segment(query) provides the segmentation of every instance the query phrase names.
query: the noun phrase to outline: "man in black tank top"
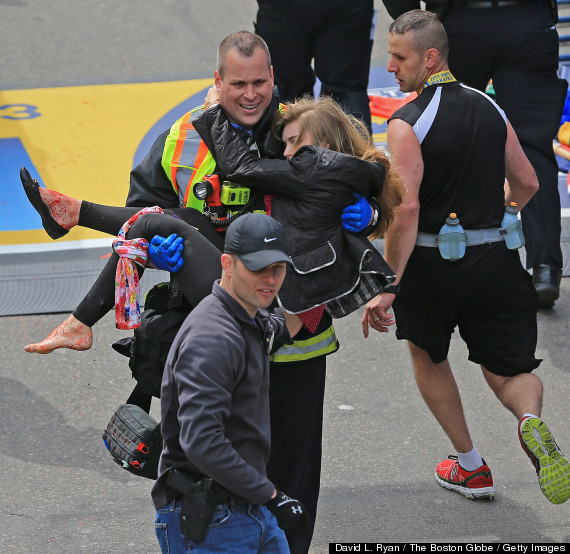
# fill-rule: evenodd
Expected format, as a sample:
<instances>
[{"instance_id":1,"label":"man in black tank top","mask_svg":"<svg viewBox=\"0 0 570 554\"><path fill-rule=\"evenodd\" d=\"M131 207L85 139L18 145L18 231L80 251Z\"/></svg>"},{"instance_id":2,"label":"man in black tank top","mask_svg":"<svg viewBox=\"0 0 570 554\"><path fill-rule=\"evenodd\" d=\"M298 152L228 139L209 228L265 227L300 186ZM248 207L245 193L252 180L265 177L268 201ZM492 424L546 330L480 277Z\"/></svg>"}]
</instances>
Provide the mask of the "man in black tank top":
<instances>
[{"instance_id":1,"label":"man in black tank top","mask_svg":"<svg viewBox=\"0 0 570 554\"><path fill-rule=\"evenodd\" d=\"M533 270L533 281L538 294L540 308L551 308L559 296L563 262L560 240L561 233L560 198L558 187L558 167L552 147L552 141L559 131L562 112L568 89L568 81L558 78L559 56L559 38L555 25L558 19L557 0L426 0L426 9L438 14L448 35L450 47L449 65L456 78L468 85L484 91L491 78L496 99L512 123L525 153L536 171L540 188L521 214L522 224L526 239L526 267ZM420 7L420 0L382 0L394 20L407 11Z\"/></svg>"},{"instance_id":2,"label":"man in black tank top","mask_svg":"<svg viewBox=\"0 0 570 554\"><path fill-rule=\"evenodd\" d=\"M448 44L444 28L433 13L416 9L399 17L390 27L388 71L394 73L402 92L418 92L418 97L398 110L388 122L388 146L394 164L409 192L385 238L385 259L397 274L397 282L367 305L362 321L364 336L368 336L369 327L386 333L391 317L387 312L393 305L397 326L396 337L408 340L419 390L457 452L436 466L435 476L439 484L469 498L493 498L495 492L491 471L474 446L468 430L459 392L447 358L451 336L456 326L467 345L470 360L480 365L487 383L503 405L517 417L520 443L536 468L542 493L556 505L570 498L570 465L555 443L546 424L540 418L542 403L542 382L532 371L542 362L534 357L537 339L537 295L530 276L522 266L517 250L508 250L500 228L505 206L514 201L521 210L539 188L536 175L503 111L489 97L456 81L447 66ZM437 235L451 212L456 213L467 237L463 257L454 261L441 257Z\"/></svg>"}]
</instances>

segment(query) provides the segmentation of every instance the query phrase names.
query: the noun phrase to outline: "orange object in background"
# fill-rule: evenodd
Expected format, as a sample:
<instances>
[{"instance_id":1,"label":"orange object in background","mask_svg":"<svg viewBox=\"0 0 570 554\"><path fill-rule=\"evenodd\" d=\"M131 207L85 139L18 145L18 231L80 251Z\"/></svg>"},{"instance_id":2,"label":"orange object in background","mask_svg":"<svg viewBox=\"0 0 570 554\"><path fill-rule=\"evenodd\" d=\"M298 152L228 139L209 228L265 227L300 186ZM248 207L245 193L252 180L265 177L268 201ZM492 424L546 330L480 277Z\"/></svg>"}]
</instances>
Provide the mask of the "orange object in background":
<instances>
[{"instance_id":1,"label":"orange object in background","mask_svg":"<svg viewBox=\"0 0 570 554\"><path fill-rule=\"evenodd\" d=\"M399 108L417 97L417 92L412 92L403 98L399 98L379 96L370 96L370 109L372 115L388 119Z\"/></svg>"},{"instance_id":2,"label":"orange object in background","mask_svg":"<svg viewBox=\"0 0 570 554\"><path fill-rule=\"evenodd\" d=\"M558 137L557 137L560 143L565 145L568 146L570 145L570 122L566 121L567 122L563 122L560 128L558 133Z\"/></svg>"}]
</instances>

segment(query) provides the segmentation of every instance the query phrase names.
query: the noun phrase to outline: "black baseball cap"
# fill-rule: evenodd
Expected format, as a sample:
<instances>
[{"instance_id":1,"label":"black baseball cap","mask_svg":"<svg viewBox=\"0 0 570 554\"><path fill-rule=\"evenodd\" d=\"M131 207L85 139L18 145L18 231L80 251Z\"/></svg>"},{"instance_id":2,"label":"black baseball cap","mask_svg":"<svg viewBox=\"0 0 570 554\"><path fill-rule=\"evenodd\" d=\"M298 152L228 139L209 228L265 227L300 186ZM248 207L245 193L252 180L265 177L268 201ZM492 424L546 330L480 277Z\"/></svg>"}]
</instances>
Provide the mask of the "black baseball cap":
<instances>
[{"instance_id":1,"label":"black baseball cap","mask_svg":"<svg viewBox=\"0 0 570 554\"><path fill-rule=\"evenodd\" d=\"M272 264L280 262L291 262L287 252L287 232L279 222L271 217L260 213L249 213L239 217L231 223L226 233L224 252L236 255L247 269L251 271L258 271Z\"/></svg>"}]
</instances>

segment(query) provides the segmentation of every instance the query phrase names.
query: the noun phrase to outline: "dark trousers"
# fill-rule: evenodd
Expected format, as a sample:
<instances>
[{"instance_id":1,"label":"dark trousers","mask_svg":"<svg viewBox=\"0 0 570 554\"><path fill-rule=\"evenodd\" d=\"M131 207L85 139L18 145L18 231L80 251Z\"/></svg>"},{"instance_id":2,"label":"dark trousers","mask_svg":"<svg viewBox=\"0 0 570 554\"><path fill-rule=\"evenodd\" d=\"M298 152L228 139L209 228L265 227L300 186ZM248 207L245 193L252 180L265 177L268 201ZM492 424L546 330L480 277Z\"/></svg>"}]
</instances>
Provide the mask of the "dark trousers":
<instances>
[{"instance_id":1,"label":"dark trousers","mask_svg":"<svg viewBox=\"0 0 570 554\"><path fill-rule=\"evenodd\" d=\"M558 186L558 169L551 142L559 130L568 82L557 77L559 44L557 31L553 28L552 15L545 4L522 4L513 6L492 8L452 8L443 20L448 35L450 48L449 61L450 70L458 80L483 91L492 77L497 102L504 111L516 132L522 147L534 168L541 188L522 211L521 215L526 242L527 268L532 268L545 264L558 269L562 268L560 205Z\"/></svg>"},{"instance_id":2,"label":"dark trousers","mask_svg":"<svg viewBox=\"0 0 570 554\"><path fill-rule=\"evenodd\" d=\"M343 0L258 0L259 8L256 21L256 31L268 44L274 69L275 80L283 101L291 101L305 94L312 94L316 75L322 83L321 94L330 95L342 106L371 127L371 119L367 89L369 76L372 45L371 31L373 14L373 0L354 0L350 2ZM314 59L314 71L311 65Z\"/></svg>"},{"instance_id":3,"label":"dark trousers","mask_svg":"<svg viewBox=\"0 0 570 554\"><path fill-rule=\"evenodd\" d=\"M315 523L320 486L322 447L323 404L324 399L326 368L326 357L293 363L272 363L270 371L271 455L267 466L268 478L284 493L303 502L307 510L311 523L311 535ZM312 536L308 536L299 527L286 534L290 549L292 554L307 554Z\"/></svg>"},{"instance_id":4,"label":"dark trousers","mask_svg":"<svg viewBox=\"0 0 570 554\"><path fill-rule=\"evenodd\" d=\"M149 214L139 217L127 233L127 238L145 238L150 242L155 235L166 237L175 232L184 238L184 263L178 275L178 280L185 296L193 308L203 298L211 293L213 282L221 276L220 250L210 241L223 240L214 235L209 241L205 236L216 232L205 217L197 211L189 208L183 208L174 210L165 210L165 214ZM115 273L119 258L117 254L113 253L92 287L73 313L77 319L88 326L92 326L115 305ZM136 213L140 208L104 206L83 201L81 209L79 225L111 234L116 235L126 220ZM144 269L136 265L140 277Z\"/></svg>"}]
</instances>

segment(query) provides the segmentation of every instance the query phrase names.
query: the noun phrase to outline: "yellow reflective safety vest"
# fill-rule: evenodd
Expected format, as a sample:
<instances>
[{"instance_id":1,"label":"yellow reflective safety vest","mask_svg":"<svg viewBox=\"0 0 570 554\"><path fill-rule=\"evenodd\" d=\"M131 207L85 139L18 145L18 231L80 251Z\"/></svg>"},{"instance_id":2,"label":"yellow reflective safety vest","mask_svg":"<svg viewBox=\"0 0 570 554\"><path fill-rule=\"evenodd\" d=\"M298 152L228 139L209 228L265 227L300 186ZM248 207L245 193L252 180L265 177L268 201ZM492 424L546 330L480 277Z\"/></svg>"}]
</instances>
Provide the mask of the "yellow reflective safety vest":
<instances>
[{"instance_id":1,"label":"yellow reflective safety vest","mask_svg":"<svg viewBox=\"0 0 570 554\"><path fill-rule=\"evenodd\" d=\"M193 185L202 180L205 175L214 173L216 163L206 145L192 125L192 119L195 113L204 110L202 105L188 112L174 123L166 139L161 162L163 168L179 198L180 206L191 207L203 212L204 202L193 195Z\"/></svg>"},{"instance_id":2,"label":"yellow reflective safety vest","mask_svg":"<svg viewBox=\"0 0 570 554\"><path fill-rule=\"evenodd\" d=\"M205 175L214 173L216 166L216 162L206 145L192 125L192 119L198 116L203 109L202 105L186 113L173 124L166 139L161 162L163 168L179 198L180 206L189 207L204 212L205 201L195 197L193 193L193 187L195 183L202 181ZM271 356L271 361L275 363L284 363L308 360L329 354L338 350L338 341L332 324L324 330L304 340L295 340L292 344L283 346ZM281 103L279 109L287 109Z\"/></svg>"}]
</instances>

